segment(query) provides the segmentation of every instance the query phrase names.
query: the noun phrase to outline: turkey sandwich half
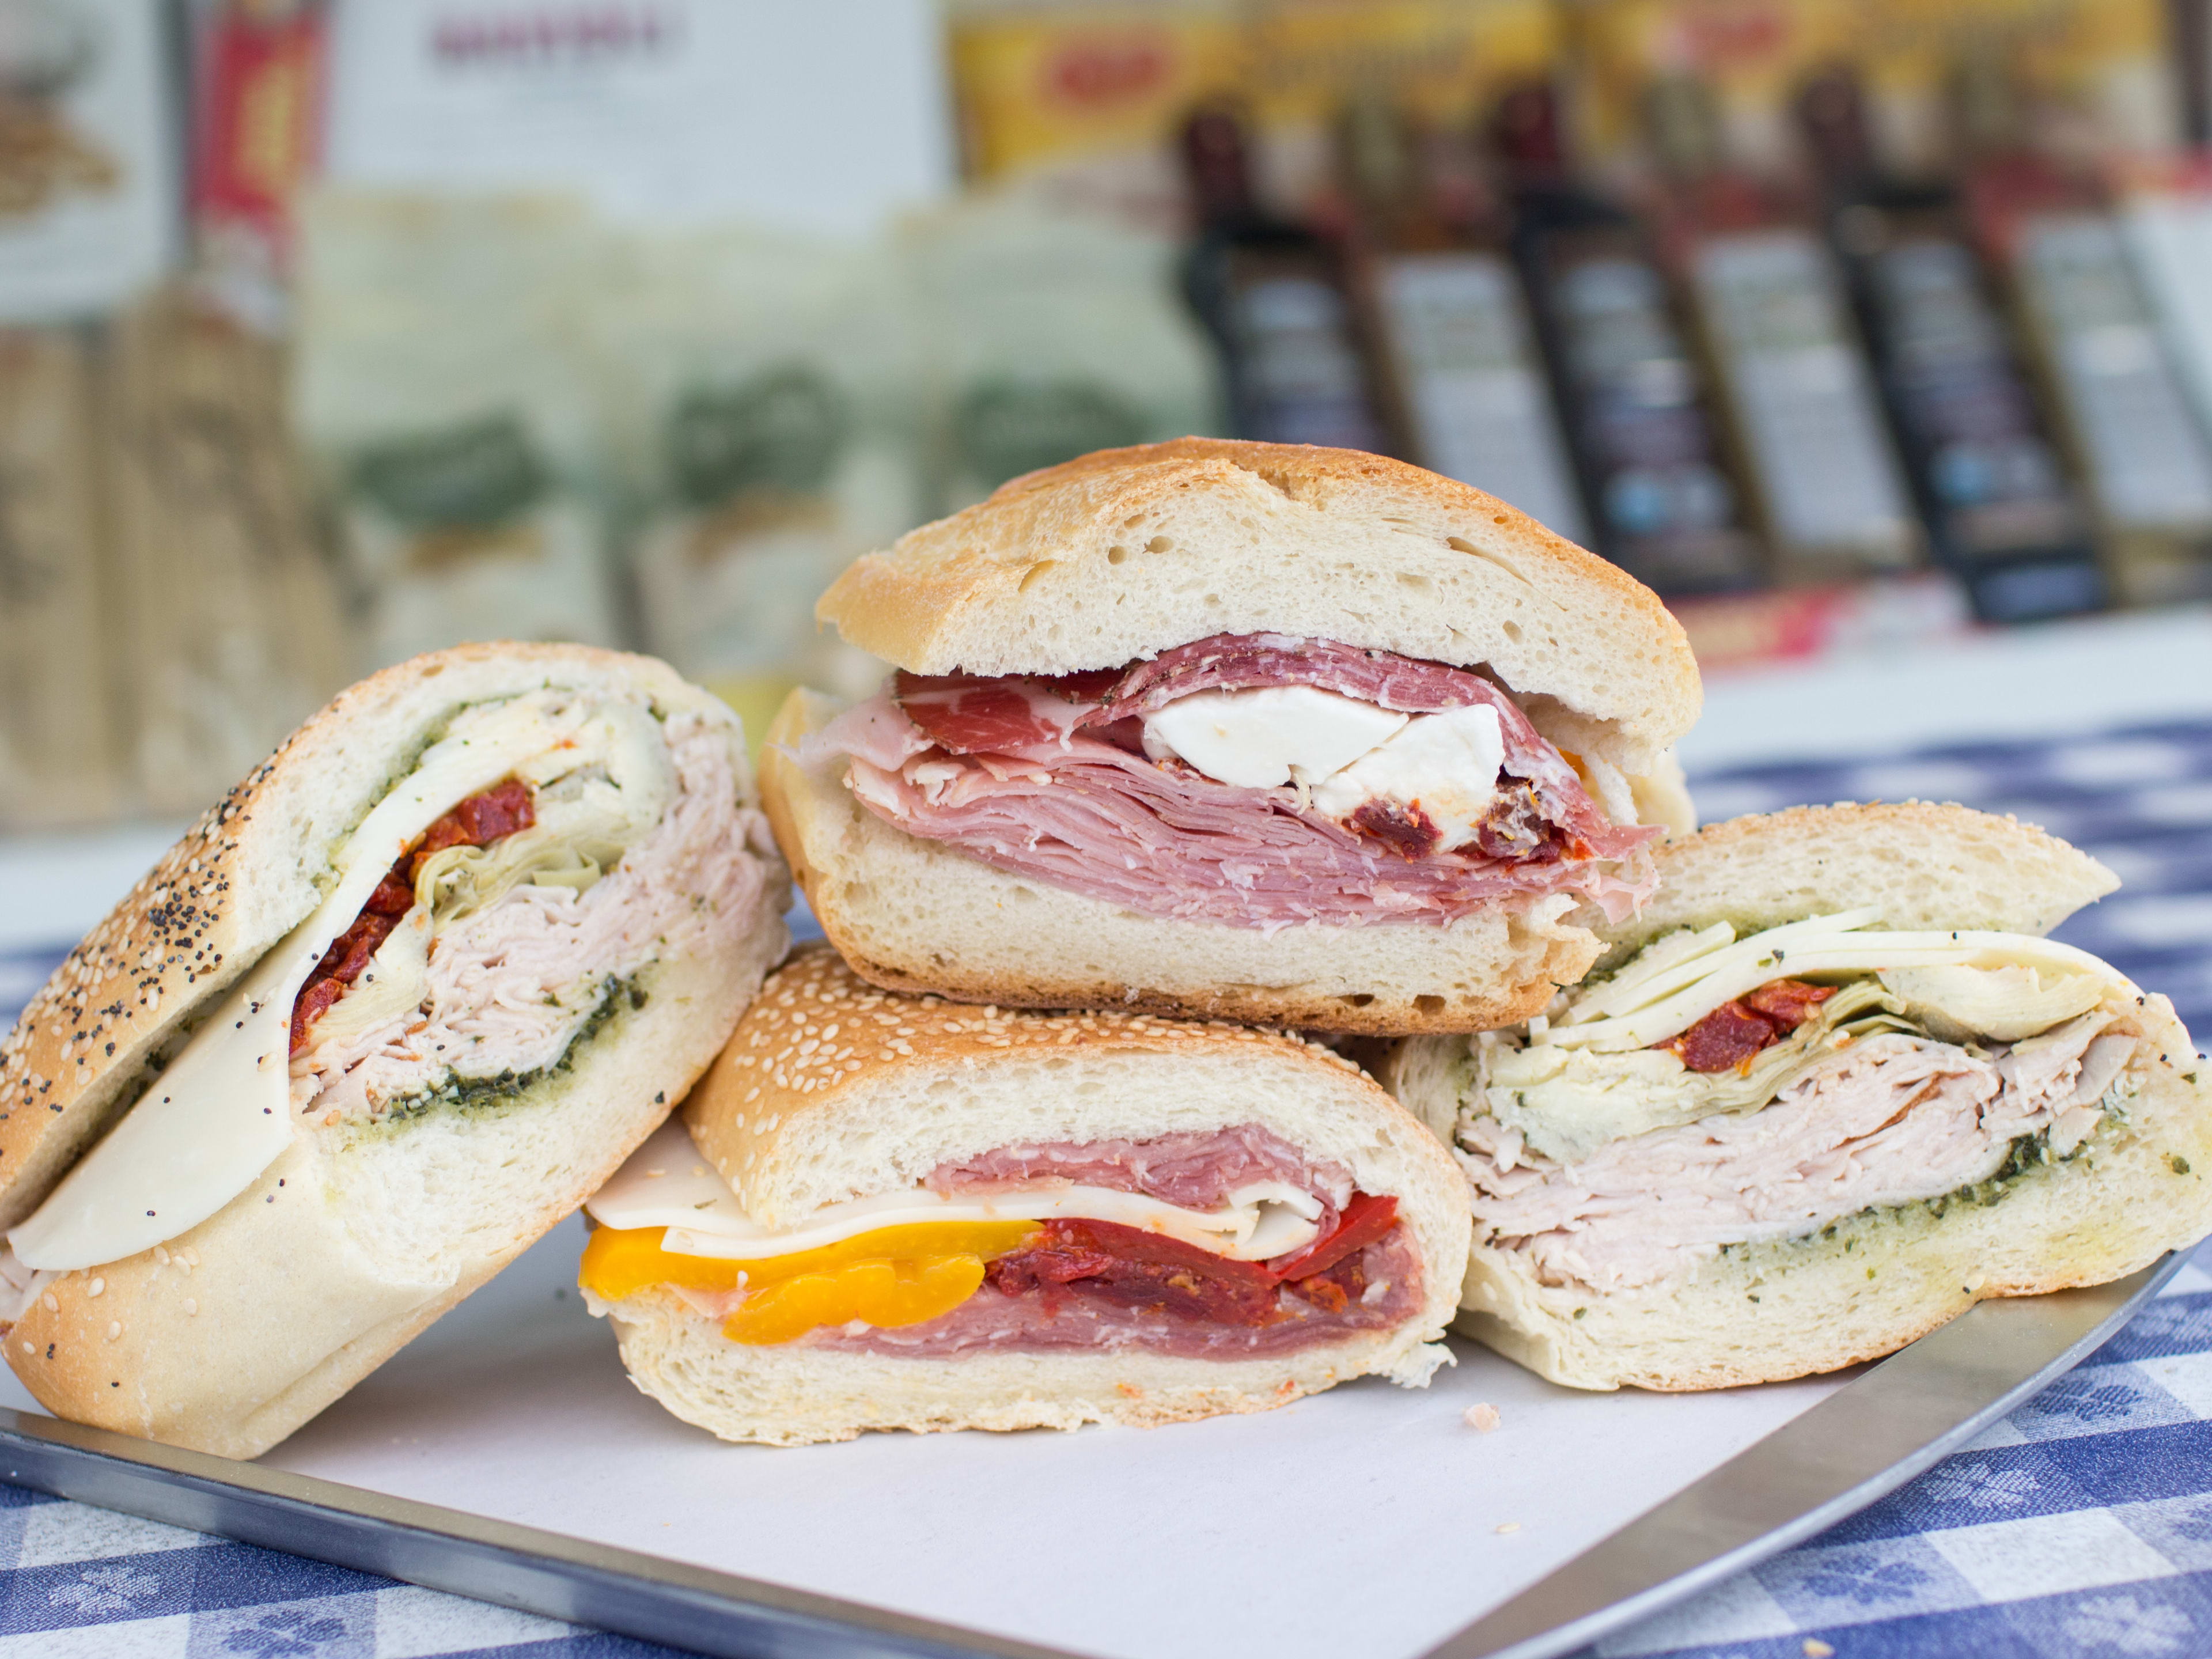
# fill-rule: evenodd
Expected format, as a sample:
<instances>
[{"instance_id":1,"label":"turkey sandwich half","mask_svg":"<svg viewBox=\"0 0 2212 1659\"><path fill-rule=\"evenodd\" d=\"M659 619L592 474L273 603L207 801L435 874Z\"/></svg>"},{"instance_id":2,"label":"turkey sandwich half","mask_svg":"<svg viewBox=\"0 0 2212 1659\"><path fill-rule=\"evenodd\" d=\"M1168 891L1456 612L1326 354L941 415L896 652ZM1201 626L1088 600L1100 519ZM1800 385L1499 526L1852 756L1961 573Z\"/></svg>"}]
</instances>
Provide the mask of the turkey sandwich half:
<instances>
[{"instance_id":1,"label":"turkey sandwich half","mask_svg":"<svg viewBox=\"0 0 2212 1659\"><path fill-rule=\"evenodd\" d=\"M754 800L742 732L728 709L654 660L574 647L477 644L416 659L344 691L188 833L59 968L0 1049L0 1217L5 1358L36 1398L63 1418L235 1457L258 1455L316 1413L574 1208L654 1129L714 1055L784 944L788 881Z\"/></svg>"},{"instance_id":2,"label":"turkey sandwich half","mask_svg":"<svg viewBox=\"0 0 2212 1659\"><path fill-rule=\"evenodd\" d=\"M1475 1234L1460 1327L1556 1382L1588 1388L1706 1389L1823 1372L1891 1352L1984 1297L2033 1294L2122 1277L2212 1230L2212 1092L2173 1007L2094 957L2042 935L2118 883L2097 861L2033 828L1957 807L1909 805L1798 810L1720 823L1659 850L1660 893L1587 981L1560 994L1546 1015L1510 1031L1396 1044L1381 1073L1400 1099L1454 1146L1471 1192Z\"/></svg>"}]
</instances>

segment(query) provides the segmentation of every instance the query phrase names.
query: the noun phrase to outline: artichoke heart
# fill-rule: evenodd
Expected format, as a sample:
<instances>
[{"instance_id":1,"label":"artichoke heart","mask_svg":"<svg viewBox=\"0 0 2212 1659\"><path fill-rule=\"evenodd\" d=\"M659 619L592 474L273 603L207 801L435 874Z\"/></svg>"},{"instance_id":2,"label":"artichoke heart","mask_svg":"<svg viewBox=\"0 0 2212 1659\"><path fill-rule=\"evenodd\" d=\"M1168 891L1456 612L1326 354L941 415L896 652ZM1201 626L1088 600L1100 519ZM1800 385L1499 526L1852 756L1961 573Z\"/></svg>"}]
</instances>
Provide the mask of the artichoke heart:
<instances>
[{"instance_id":1,"label":"artichoke heart","mask_svg":"<svg viewBox=\"0 0 2212 1659\"><path fill-rule=\"evenodd\" d=\"M1960 964L1885 969L1877 975L1884 987L1903 1004L1905 1013L1941 1041L1960 1043L1977 1039L2012 1043L2043 1032L2091 1011L2104 1000L2109 986L2094 975L2068 973L2019 965L1984 969Z\"/></svg>"},{"instance_id":2,"label":"artichoke heart","mask_svg":"<svg viewBox=\"0 0 2212 1659\"><path fill-rule=\"evenodd\" d=\"M439 927L491 905L520 884L565 888L580 896L659 822L676 791L672 766L657 724L647 711L629 704L611 703L596 711L572 744L551 750L520 770L536 785L535 823L484 847L449 847L422 860L416 872L416 903L434 912Z\"/></svg>"}]
</instances>

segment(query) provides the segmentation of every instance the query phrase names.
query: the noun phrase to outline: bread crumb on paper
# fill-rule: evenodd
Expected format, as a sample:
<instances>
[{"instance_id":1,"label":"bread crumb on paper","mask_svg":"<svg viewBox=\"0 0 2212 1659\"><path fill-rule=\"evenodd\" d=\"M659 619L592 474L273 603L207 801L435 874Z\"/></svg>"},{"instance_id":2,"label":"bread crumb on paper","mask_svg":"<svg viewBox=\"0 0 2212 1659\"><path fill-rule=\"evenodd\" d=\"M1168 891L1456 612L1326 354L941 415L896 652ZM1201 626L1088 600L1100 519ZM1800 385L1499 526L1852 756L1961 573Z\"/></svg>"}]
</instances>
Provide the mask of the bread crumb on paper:
<instances>
[{"instance_id":1,"label":"bread crumb on paper","mask_svg":"<svg viewBox=\"0 0 2212 1659\"><path fill-rule=\"evenodd\" d=\"M1515 1521L1509 1521L1498 1524L1494 1529L1497 1534L1501 1535L1518 1533L1521 1529L1521 1523Z\"/></svg>"},{"instance_id":2,"label":"bread crumb on paper","mask_svg":"<svg viewBox=\"0 0 2212 1659\"><path fill-rule=\"evenodd\" d=\"M1497 1407L1486 1403L1478 1403L1468 1407L1463 1414L1463 1420L1467 1425L1486 1434L1494 1431L1500 1426L1502 1419Z\"/></svg>"},{"instance_id":3,"label":"bread crumb on paper","mask_svg":"<svg viewBox=\"0 0 2212 1659\"><path fill-rule=\"evenodd\" d=\"M1817 1638L1808 1638L1803 1640L1802 1650L1807 1659L1831 1659L1836 1650L1831 1644Z\"/></svg>"}]
</instances>

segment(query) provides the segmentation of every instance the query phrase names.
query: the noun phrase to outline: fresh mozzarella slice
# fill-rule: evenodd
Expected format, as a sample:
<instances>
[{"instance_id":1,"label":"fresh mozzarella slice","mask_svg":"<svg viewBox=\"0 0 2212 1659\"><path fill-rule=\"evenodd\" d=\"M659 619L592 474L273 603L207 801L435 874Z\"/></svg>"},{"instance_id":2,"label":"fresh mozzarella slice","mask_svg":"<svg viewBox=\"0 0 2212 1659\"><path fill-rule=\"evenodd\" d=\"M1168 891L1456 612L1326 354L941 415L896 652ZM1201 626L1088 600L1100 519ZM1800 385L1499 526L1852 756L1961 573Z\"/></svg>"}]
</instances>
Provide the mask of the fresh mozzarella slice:
<instances>
[{"instance_id":1,"label":"fresh mozzarella slice","mask_svg":"<svg viewBox=\"0 0 2212 1659\"><path fill-rule=\"evenodd\" d=\"M1410 813L1415 808L1442 832L1441 849L1450 850L1470 840L1496 800L1498 775L1504 757L1504 736L1496 709L1481 704L1414 718L1371 751L1315 785L1311 798L1317 810L1346 822L1367 804L1380 799Z\"/></svg>"},{"instance_id":2,"label":"fresh mozzarella slice","mask_svg":"<svg viewBox=\"0 0 2212 1659\"><path fill-rule=\"evenodd\" d=\"M338 880L313 914L264 956L210 1014L123 1120L69 1172L33 1214L7 1234L17 1258L33 1268L67 1271L123 1259L175 1237L211 1216L247 1188L289 1144L289 1059L291 1012L302 985L331 943L350 926L397 858L453 805L557 750L566 771L604 759L590 711L568 693L547 690L465 712L362 821L334 860ZM412 940L393 946L394 962Z\"/></svg>"},{"instance_id":3,"label":"fresh mozzarella slice","mask_svg":"<svg viewBox=\"0 0 2212 1659\"><path fill-rule=\"evenodd\" d=\"M1317 1237L1322 1206L1311 1194L1283 1182L1255 1182L1231 1192L1225 1207L1203 1212L1127 1192L1051 1181L1000 1191L947 1196L917 1188L824 1206L792 1228L775 1231L750 1222L732 1189L698 1152L681 1121L672 1121L656 1132L585 1206L592 1218L617 1229L667 1228L662 1248L675 1254L739 1260L760 1259L811 1249L882 1228L920 1223L1066 1218L1104 1221L1158 1232L1234 1260L1261 1261L1304 1248Z\"/></svg>"},{"instance_id":4,"label":"fresh mozzarella slice","mask_svg":"<svg viewBox=\"0 0 2212 1659\"><path fill-rule=\"evenodd\" d=\"M1212 779L1243 787L1270 787L1324 778L1372 750L1407 724L1407 716L1312 686L1285 686L1223 692L1201 692L1181 698L1145 718L1144 736L1146 752L1155 759L1178 757Z\"/></svg>"}]
</instances>

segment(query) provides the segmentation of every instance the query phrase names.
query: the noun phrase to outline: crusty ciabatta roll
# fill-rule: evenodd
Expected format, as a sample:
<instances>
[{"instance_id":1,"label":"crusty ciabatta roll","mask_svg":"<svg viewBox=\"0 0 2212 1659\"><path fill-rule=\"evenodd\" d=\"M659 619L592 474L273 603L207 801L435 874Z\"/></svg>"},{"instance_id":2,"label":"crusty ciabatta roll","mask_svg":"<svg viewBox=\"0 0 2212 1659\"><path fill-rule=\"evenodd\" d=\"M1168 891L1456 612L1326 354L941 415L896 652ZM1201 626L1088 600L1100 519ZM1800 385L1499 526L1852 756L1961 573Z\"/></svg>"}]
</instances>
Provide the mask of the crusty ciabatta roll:
<instances>
[{"instance_id":1,"label":"crusty ciabatta roll","mask_svg":"<svg viewBox=\"0 0 2212 1659\"><path fill-rule=\"evenodd\" d=\"M1955 806L1901 805L1802 809L1721 823L1660 849L1661 891L1635 926L1620 928L1597 975L1559 996L1543 1023L1473 1039L1412 1038L1380 1066L1385 1083L1455 1149L1471 1190L1476 1233L1459 1327L1556 1382L1586 1388L1706 1389L1825 1372L1893 1351L1984 1297L2033 1294L2119 1278L2212 1231L2212 1090L2171 1003L2043 933L2118 884L2101 864L2038 830Z\"/></svg>"},{"instance_id":2,"label":"crusty ciabatta roll","mask_svg":"<svg viewBox=\"0 0 2212 1659\"><path fill-rule=\"evenodd\" d=\"M1692 821L1670 748L1698 714L1699 679L1682 633L1650 592L1480 490L1376 456L1303 447L1188 440L1094 455L1011 482L987 501L855 562L823 597L817 615L900 669L877 697L852 708L797 693L773 727L763 791L781 843L827 933L861 975L884 987L1032 1006L1110 1006L1352 1032L1468 1031L1526 1017L1589 967L1600 940L1569 913L1586 901L1618 920L1650 891L1649 843Z\"/></svg>"},{"instance_id":3,"label":"crusty ciabatta roll","mask_svg":"<svg viewBox=\"0 0 2212 1659\"><path fill-rule=\"evenodd\" d=\"M741 729L725 706L652 659L570 646L470 645L397 665L340 695L190 832L53 975L0 1051L0 1215L7 1360L38 1400L64 1418L228 1455L252 1456L286 1437L570 1212L661 1121L714 1055L785 942L789 882L756 805Z\"/></svg>"},{"instance_id":4,"label":"crusty ciabatta roll","mask_svg":"<svg viewBox=\"0 0 2212 1659\"><path fill-rule=\"evenodd\" d=\"M866 1429L1071 1428L1098 1420L1147 1425L1267 1408L1368 1373L1417 1387L1445 1356L1437 1343L1455 1303L1468 1237L1463 1184L1437 1143L1359 1071L1322 1048L1250 1030L1113 1013L1050 1015L885 994L817 946L775 974L687 1104L589 1204L595 1231L580 1274L591 1308L611 1317L631 1377L677 1415L727 1439L785 1444L849 1438Z\"/></svg>"}]
</instances>

